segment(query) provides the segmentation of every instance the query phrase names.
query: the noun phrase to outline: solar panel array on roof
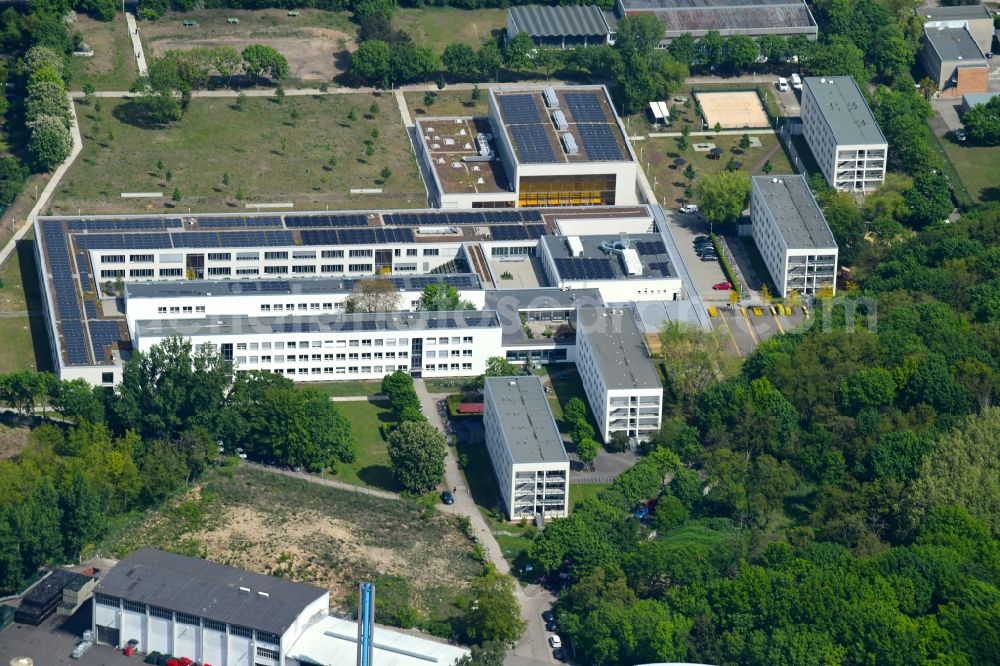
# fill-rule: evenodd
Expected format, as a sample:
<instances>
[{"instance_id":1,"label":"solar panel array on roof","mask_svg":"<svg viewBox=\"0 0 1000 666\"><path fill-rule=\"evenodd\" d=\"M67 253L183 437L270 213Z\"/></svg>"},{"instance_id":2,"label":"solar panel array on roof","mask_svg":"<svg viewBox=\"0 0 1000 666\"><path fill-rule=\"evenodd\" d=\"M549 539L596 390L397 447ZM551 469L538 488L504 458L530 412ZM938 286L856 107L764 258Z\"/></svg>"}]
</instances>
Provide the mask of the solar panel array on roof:
<instances>
[{"instance_id":1,"label":"solar panel array on roof","mask_svg":"<svg viewBox=\"0 0 1000 666\"><path fill-rule=\"evenodd\" d=\"M81 313L73 276L73 269L66 239L66 232L61 221L46 221L42 227L43 238L48 270L52 276L51 282L54 293L54 305L63 335L63 347L67 361L71 364L85 364L89 362L85 330L81 318Z\"/></svg>"},{"instance_id":2,"label":"solar panel array on roof","mask_svg":"<svg viewBox=\"0 0 1000 666\"><path fill-rule=\"evenodd\" d=\"M86 315L88 319L97 319L99 315L97 310L96 303L90 300L86 300L84 303L84 308Z\"/></svg>"},{"instance_id":3,"label":"solar panel array on roof","mask_svg":"<svg viewBox=\"0 0 1000 666\"><path fill-rule=\"evenodd\" d=\"M549 141L548 135L544 127L538 124L532 125L513 125L508 128L517 147L520 160L525 163L541 163L554 162L556 159L554 151Z\"/></svg>"},{"instance_id":4,"label":"solar panel array on roof","mask_svg":"<svg viewBox=\"0 0 1000 666\"><path fill-rule=\"evenodd\" d=\"M664 277L669 277L673 276L669 262L652 262L648 264L649 273L650 272L660 273Z\"/></svg>"},{"instance_id":5,"label":"solar panel array on roof","mask_svg":"<svg viewBox=\"0 0 1000 666\"><path fill-rule=\"evenodd\" d=\"M565 92L564 97L574 122L579 123L608 123L607 115L602 105L600 92Z\"/></svg>"},{"instance_id":6,"label":"solar panel array on roof","mask_svg":"<svg viewBox=\"0 0 1000 666\"><path fill-rule=\"evenodd\" d=\"M666 249L664 243L661 241L638 241L632 244L633 246L640 255L653 255L666 254Z\"/></svg>"},{"instance_id":7,"label":"solar panel array on roof","mask_svg":"<svg viewBox=\"0 0 1000 666\"><path fill-rule=\"evenodd\" d=\"M158 233L140 233L136 234L78 234L73 237L78 247L89 249L158 249L171 247L170 238L176 234Z\"/></svg>"},{"instance_id":8,"label":"solar panel array on roof","mask_svg":"<svg viewBox=\"0 0 1000 666\"><path fill-rule=\"evenodd\" d=\"M606 124L578 124L576 127L588 159L595 161L618 161L623 159L622 150L611 127Z\"/></svg>"},{"instance_id":9,"label":"solar panel array on roof","mask_svg":"<svg viewBox=\"0 0 1000 666\"><path fill-rule=\"evenodd\" d=\"M118 321L100 320L95 320L88 323L90 331L90 336L94 351L95 357L98 363L102 362L105 357L104 351L106 346L116 347L120 341L122 337Z\"/></svg>"},{"instance_id":10,"label":"solar panel array on roof","mask_svg":"<svg viewBox=\"0 0 1000 666\"><path fill-rule=\"evenodd\" d=\"M381 227L364 229L357 228L337 229L304 230L300 232L303 245L369 245L389 243L400 243L413 242L414 239L412 229L392 228Z\"/></svg>"},{"instance_id":11,"label":"solar panel array on roof","mask_svg":"<svg viewBox=\"0 0 1000 666\"><path fill-rule=\"evenodd\" d=\"M240 217L202 217L198 218L198 228L203 229L246 228L274 227L281 228L282 226L281 220L278 216L245 217Z\"/></svg>"},{"instance_id":12,"label":"solar panel array on roof","mask_svg":"<svg viewBox=\"0 0 1000 666\"><path fill-rule=\"evenodd\" d=\"M542 119L533 95L529 94L505 94L499 96L499 104L505 120L508 124L532 124L541 123Z\"/></svg>"},{"instance_id":13,"label":"solar panel array on roof","mask_svg":"<svg viewBox=\"0 0 1000 666\"><path fill-rule=\"evenodd\" d=\"M318 322L284 322L272 324L272 331L275 333L292 333L317 332L320 330Z\"/></svg>"},{"instance_id":14,"label":"solar panel array on roof","mask_svg":"<svg viewBox=\"0 0 1000 666\"><path fill-rule=\"evenodd\" d=\"M483 211L436 213L392 213L383 215L383 221L388 226L410 226L504 224L514 224L529 221L541 221L541 215L536 211L508 210L490 210Z\"/></svg>"},{"instance_id":15,"label":"solar panel array on roof","mask_svg":"<svg viewBox=\"0 0 1000 666\"><path fill-rule=\"evenodd\" d=\"M78 219L68 221L66 225L69 230L75 232L83 231L146 230L154 230L183 227L179 218L143 218L141 219Z\"/></svg>"},{"instance_id":16,"label":"solar panel array on roof","mask_svg":"<svg viewBox=\"0 0 1000 666\"><path fill-rule=\"evenodd\" d=\"M285 227L290 228L331 227L359 227L368 225L368 221L366 216L362 214L344 214L340 215L285 215Z\"/></svg>"},{"instance_id":17,"label":"solar panel array on roof","mask_svg":"<svg viewBox=\"0 0 1000 666\"><path fill-rule=\"evenodd\" d=\"M170 234L170 240L175 248L204 248L227 247L260 247L291 246L295 244L291 231L279 230L269 231L195 232L191 231L187 232ZM170 243L161 247L170 248Z\"/></svg>"},{"instance_id":18,"label":"solar panel array on roof","mask_svg":"<svg viewBox=\"0 0 1000 666\"><path fill-rule=\"evenodd\" d=\"M554 262L561 278L569 280L584 280L588 279L601 280L610 280L616 277L615 272L608 259L598 258L555 258Z\"/></svg>"}]
</instances>

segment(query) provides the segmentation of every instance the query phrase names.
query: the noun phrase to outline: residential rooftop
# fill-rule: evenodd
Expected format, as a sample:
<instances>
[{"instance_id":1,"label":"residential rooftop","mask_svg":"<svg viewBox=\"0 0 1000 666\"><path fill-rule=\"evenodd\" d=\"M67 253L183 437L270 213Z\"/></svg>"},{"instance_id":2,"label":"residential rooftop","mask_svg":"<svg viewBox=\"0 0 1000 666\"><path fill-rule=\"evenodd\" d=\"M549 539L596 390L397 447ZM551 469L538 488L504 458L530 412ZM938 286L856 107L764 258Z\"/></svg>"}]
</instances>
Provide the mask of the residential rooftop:
<instances>
[{"instance_id":1,"label":"residential rooftop","mask_svg":"<svg viewBox=\"0 0 1000 666\"><path fill-rule=\"evenodd\" d=\"M803 83L813 95L820 111L832 130L836 143L841 146L886 144L886 140L853 77L849 76L835 76L831 77L803 77Z\"/></svg>"},{"instance_id":2,"label":"residential rooftop","mask_svg":"<svg viewBox=\"0 0 1000 666\"><path fill-rule=\"evenodd\" d=\"M665 23L667 36L673 37L688 31L699 35L715 29L725 34L786 34L790 33L817 34L817 23L803 0L623 0L622 4L626 14L641 13L653 13Z\"/></svg>"},{"instance_id":3,"label":"residential rooftop","mask_svg":"<svg viewBox=\"0 0 1000 666\"><path fill-rule=\"evenodd\" d=\"M219 622L242 626L281 635L293 624L305 607L327 594L326 590L313 586L255 573L232 567L149 548L144 548L130 554L104 575L96 587L95 592L155 606Z\"/></svg>"},{"instance_id":4,"label":"residential rooftop","mask_svg":"<svg viewBox=\"0 0 1000 666\"><path fill-rule=\"evenodd\" d=\"M981 66L985 64L985 57L975 40L966 27L955 28L926 26L924 31L927 42L934 50L942 62L953 62L962 61Z\"/></svg>"},{"instance_id":5,"label":"residential rooftop","mask_svg":"<svg viewBox=\"0 0 1000 666\"><path fill-rule=\"evenodd\" d=\"M753 185L762 195L762 199L776 222L780 233L789 249L823 249L836 248L837 244L821 211L803 175L783 175L781 176L753 176Z\"/></svg>"},{"instance_id":6,"label":"residential rooftop","mask_svg":"<svg viewBox=\"0 0 1000 666\"><path fill-rule=\"evenodd\" d=\"M616 308L583 308L578 311L577 324L577 335L586 337L600 372L608 389L662 388L659 376L649 356L642 333L638 328L631 310Z\"/></svg>"},{"instance_id":7,"label":"residential rooftop","mask_svg":"<svg viewBox=\"0 0 1000 666\"><path fill-rule=\"evenodd\" d=\"M487 117L451 117L447 118L421 118L416 121L416 131L430 160L434 175L443 193L489 193L512 192L511 187L501 162L489 154L481 154L480 147L495 152L492 136L493 130Z\"/></svg>"},{"instance_id":8,"label":"residential rooftop","mask_svg":"<svg viewBox=\"0 0 1000 666\"><path fill-rule=\"evenodd\" d=\"M506 134L516 160L521 164L560 164L590 162L609 162L636 161L607 92L603 86L574 86L533 89L489 89L491 108L497 108L500 126L495 130Z\"/></svg>"},{"instance_id":9,"label":"residential rooftop","mask_svg":"<svg viewBox=\"0 0 1000 666\"><path fill-rule=\"evenodd\" d=\"M191 319L165 320L140 320L136 322L137 337L141 338L145 336L158 337L204 335L216 336L303 333L318 333L351 332L371 334L390 332L406 333L413 331L500 327L495 311L466 311L444 312L423 312L359 313L307 316L263 317L252 317L244 315L222 315Z\"/></svg>"},{"instance_id":10,"label":"residential rooftop","mask_svg":"<svg viewBox=\"0 0 1000 666\"><path fill-rule=\"evenodd\" d=\"M660 234L650 233L644 234L593 236L545 236L542 240L553 259L560 280L576 281L628 280L667 278L676 278L677 274ZM641 272L635 272L631 262L641 267Z\"/></svg>"},{"instance_id":11,"label":"residential rooftop","mask_svg":"<svg viewBox=\"0 0 1000 666\"><path fill-rule=\"evenodd\" d=\"M539 377L533 375L513 377L487 377L485 391L491 397L514 464L561 463L569 461Z\"/></svg>"},{"instance_id":12,"label":"residential rooftop","mask_svg":"<svg viewBox=\"0 0 1000 666\"><path fill-rule=\"evenodd\" d=\"M126 287L127 298L226 297L272 295L306 295L350 293L357 283L373 278L347 278L321 277L274 280L233 279L229 280L183 280L148 282L129 282ZM382 278L392 283L399 292L420 292L428 285L443 282L462 290L475 290L483 288L479 277L476 273L457 273L413 276L387 276Z\"/></svg>"}]
</instances>

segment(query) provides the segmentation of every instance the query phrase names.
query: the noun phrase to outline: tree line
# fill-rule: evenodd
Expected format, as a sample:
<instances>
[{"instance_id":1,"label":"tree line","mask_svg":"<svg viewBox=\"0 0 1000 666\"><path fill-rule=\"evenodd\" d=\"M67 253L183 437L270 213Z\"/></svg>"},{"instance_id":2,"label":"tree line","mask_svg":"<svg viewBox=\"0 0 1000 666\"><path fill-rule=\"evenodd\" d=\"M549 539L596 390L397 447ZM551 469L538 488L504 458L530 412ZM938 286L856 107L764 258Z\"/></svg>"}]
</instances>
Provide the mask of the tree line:
<instances>
[{"instance_id":1,"label":"tree line","mask_svg":"<svg viewBox=\"0 0 1000 666\"><path fill-rule=\"evenodd\" d=\"M0 402L24 418L43 418L51 407L62 419L44 422L32 430L26 448L14 459L0 461L0 563L0 590L18 590L42 565L75 559L130 515L154 507L200 475L223 454L242 449L259 460L319 471L355 459L355 445L349 423L328 396L312 388L298 388L291 380L276 374L234 373L233 366L210 349L193 350L189 342L174 337L143 352L135 352L124 365L122 381L112 389L92 387L83 380L60 381L50 373L23 371L0 376Z\"/></svg>"}]
</instances>

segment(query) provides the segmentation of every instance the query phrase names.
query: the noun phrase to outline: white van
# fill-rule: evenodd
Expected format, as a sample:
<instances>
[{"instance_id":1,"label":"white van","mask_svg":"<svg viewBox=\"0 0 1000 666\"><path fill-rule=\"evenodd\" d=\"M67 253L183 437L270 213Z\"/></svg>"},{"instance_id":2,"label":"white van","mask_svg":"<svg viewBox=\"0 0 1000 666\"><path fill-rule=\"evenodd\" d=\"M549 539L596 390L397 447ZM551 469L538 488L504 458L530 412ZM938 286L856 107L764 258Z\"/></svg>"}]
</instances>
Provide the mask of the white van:
<instances>
[{"instance_id":1,"label":"white van","mask_svg":"<svg viewBox=\"0 0 1000 666\"><path fill-rule=\"evenodd\" d=\"M782 92L789 92L789 87L787 79L783 77L778 78L777 86L778 90Z\"/></svg>"},{"instance_id":2,"label":"white van","mask_svg":"<svg viewBox=\"0 0 1000 666\"><path fill-rule=\"evenodd\" d=\"M799 74L793 73L791 77L792 88L796 90L802 90L802 80Z\"/></svg>"}]
</instances>

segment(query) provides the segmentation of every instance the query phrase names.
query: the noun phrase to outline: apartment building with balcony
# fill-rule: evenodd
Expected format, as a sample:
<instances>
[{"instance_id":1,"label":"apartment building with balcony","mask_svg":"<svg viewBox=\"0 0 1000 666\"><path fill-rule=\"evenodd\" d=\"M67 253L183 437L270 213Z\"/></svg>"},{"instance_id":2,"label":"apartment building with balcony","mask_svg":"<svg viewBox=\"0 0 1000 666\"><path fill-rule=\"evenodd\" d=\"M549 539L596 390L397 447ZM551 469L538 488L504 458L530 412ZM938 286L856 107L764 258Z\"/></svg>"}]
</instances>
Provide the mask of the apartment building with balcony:
<instances>
[{"instance_id":1,"label":"apartment building with balcony","mask_svg":"<svg viewBox=\"0 0 1000 666\"><path fill-rule=\"evenodd\" d=\"M801 101L802 133L827 182L839 191L873 192L885 178L888 145L855 80L849 76L804 77Z\"/></svg>"},{"instance_id":2,"label":"apartment building with balcony","mask_svg":"<svg viewBox=\"0 0 1000 666\"><path fill-rule=\"evenodd\" d=\"M487 448L499 487L505 510L510 520L564 517L568 514L569 460L540 380L538 376L486 377L484 389L484 428Z\"/></svg>"},{"instance_id":3,"label":"apartment building with balcony","mask_svg":"<svg viewBox=\"0 0 1000 666\"><path fill-rule=\"evenodd\" d=\"M752 177L751 214L753 237L777 289L776 294L785 297L793 290L801 294L811 295L826 287L835 292L835 280L838 256L838 246L818 205L803 175L777 175Z\"/></svg>"},{"instance_id":4,"label":"apartment building with balcony","mask_svg":"<svg viewBox=\"0 0 1000 666\"><path fill-rule=\"evenodd\" d=\"M662 384L648 353L644 339L630 309L582 308L577 313L577 366L589 404L598 426L598 435L607 443L615 432L624 432L629 438L637 441L647 439L660 428L662 413Z\"/></svg>"}]
</instances>

